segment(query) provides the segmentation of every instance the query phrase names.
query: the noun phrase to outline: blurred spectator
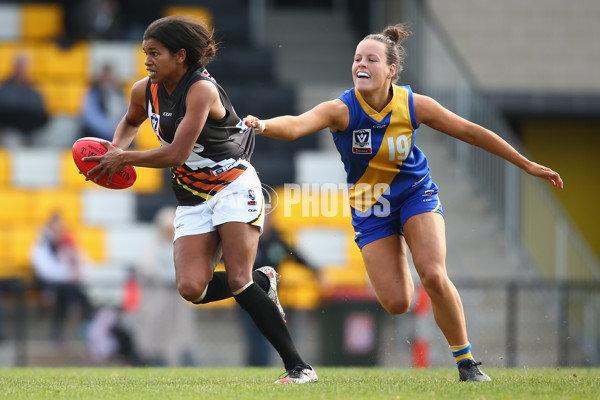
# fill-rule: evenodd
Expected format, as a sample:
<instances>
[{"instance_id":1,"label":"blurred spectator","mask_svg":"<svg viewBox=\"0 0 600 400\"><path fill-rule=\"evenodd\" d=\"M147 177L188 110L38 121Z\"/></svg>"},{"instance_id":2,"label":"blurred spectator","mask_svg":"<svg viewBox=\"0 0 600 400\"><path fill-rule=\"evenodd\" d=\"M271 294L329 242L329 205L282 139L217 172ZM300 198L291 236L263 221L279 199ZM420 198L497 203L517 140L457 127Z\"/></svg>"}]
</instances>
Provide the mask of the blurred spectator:
<instances>
[{"instance_id":1,"label":"blurred spectator","mask_svg":"<svg viewBox=\"0 0 600 400\"><path fill-rule=\"evenodd\" d=\"M125 39L140 41L147 26L155 20L163 16L162 13L165 6L168 2L167 0L120 0L120 5L123 17L126 22Z\"/></svg>"},{"instance_id":2,"label":"blurred spectator","mask_svg":"<svg viewBox=\"0 0 600 400\"><path fill-rule=\"evenodd\" d=\"M14 70L12 76L3 82L0 86L0 131L11 128L19 133L18 141L28 145L32 144L33 140L32 136L34 131L45 126L48 121L48 116L43 99L39 92L33 86L29 80L29 60L27 56L23 54L18 54L14 60Z\"/></svg>"},{"instance_id":3,"label":"blurred spectator","mask_svg":"<svg viewBox=\"0 0 600 400\"><path fill-rule=\"evenodd\" d=\"M66 47L78 40L104 39L109 40L141 40L146 27L153 21L161 17L166 0L58 0L65 10L64 19L65 35L59 38L59 43Z\"/></svg>"},{"instance_id":4,"label":"blurred spectator","mask_svg":"<svg viewBox=\"0 0 600 400\"><path fill-rule=\"evenodd\" d=\"M83 264L80 254L71 235L66 228L60 214L55 213L43 228L37 241L34 245L31 254L33 269L40 286L40 292L42 305L51 305L55 308L51 328L51 337L58 342L65 340L64 329L70 306L75 304L79 306L84 323L84 327L91 318L93 313L92 306L81 284L80 280Z\"/></svg>"},{"instance_id":5,"label":"blurred spectator","mask_svg":"<svg viewBox=\"0 0 600 400\"><path fill-rule=\"evenodd\" d=\"M102 67L100 74L95 83L91 87L84 104L81 117L82 130L81 137L98 137L112 142L114 132L118 123L123 117L127 110L124 93L122 89L119 85L115 76L111 65L107 64Z\"/></svg>"},{"instance_id":6,"label":"blurred spectator","mask_svg":"<svg viewBox=\"0 0 600 400\"><path fill-rule=\"evenodd\" d=\"M198 346L198 334L195 325L196 309L180 297L176 288L175 271L173 255L173 248L175 207L165 206L156 213L154 220L154 236L141 257L141 262L136 271L137 278L141 285L142 292L139 301L140 308L137 314L132 315L131 328L134 332L134 339L143 357L152 365L187 366L197 364L191 351ZM135 297L130 294L129 298Z\"/></svg>"},{"instance_id":7,"label":"blurred spectator","mask_svg":"<svg viewBox=\"0 0 600 400\"><path fill-rule=\"evenodd\" d=\"M89 356L92 362L97 365L110 365L115 363L119 365L134 366L141 366L143 363L137 351L134 341L130 332L124 325L119 310L109 307L101 307L89 324L87 346Z\"/></svg>"},{"instance_id":8,"label":"blurred spectator","mask_svg":"<svg viewBox=\"0 0 600 400\"><path fill-rule=\"evenodd\" d=\"M266 214L264 223L263 232L260 238L258 246L256 259L254 265L254 269L260 268L264 266L271 266L277 271L280 265L286 258L290 257L298 263L315 272L317 271L313 266L285 242L281 237L278 231L272 226L270 214ZM272 347L268 341L260 332L247 313L240 309L240 317L243 324L242 332L245 332L246 346L246 354L245 363L249 366L268 366L270 362L270 357L273 352Z\"/></svg>"},{"instance_id":9,"label":"blurred spectator","mask_svg":"<svg viewBox=\"0 0 600 400\"><path fill-rule=\"evenodd\" d=\"M23 331L23 326L24 320L18 318L25 318L22 314L22 310L25 304L25 285L21 278L15 278L8 277L0 279L0 342L7 339L8 335L4 310L6 305L7 295L11 294L13 302L13 312L15 323L15 331L20 335Z\"/></svg>"},{"instance_id":10,"label":"blurred spectator","mask_svg":"<svg viewBox=\"0 0 600 400\"><path fill-rule=\"evenodd\" d=\"M121 0L58 0L64 10L64 18L63 22L65 32L64 36L58 38L58 43L64 47L68 47L78 40L88 40L99 39L116 40L124 38L124 28L127 24L122 14L121 5Z\"/></svg>"}]
</instances>

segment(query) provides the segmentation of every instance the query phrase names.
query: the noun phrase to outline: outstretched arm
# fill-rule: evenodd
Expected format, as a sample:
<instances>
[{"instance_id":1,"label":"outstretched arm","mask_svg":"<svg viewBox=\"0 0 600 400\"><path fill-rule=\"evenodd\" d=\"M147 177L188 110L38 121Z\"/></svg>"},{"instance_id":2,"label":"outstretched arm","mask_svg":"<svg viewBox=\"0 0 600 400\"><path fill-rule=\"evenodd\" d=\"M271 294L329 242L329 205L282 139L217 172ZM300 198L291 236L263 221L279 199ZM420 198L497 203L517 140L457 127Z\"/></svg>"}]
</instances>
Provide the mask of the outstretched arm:
<instances>
[{"instance_id":1,"label":"outstretched arm","mask_svg":"<svg viewBox=\"0 0 600 400\"><path fill-rule=\"evenodd\" d=\"M321 103L312 109L298 116L287 115L265 120L250 115L242 119L246 126L255 127L256 133L268 137L289 140L293 140L306 135L312 133L328 128L334 131L344 130L347 127L349 119L349 113L345 104L341 101L337 99Z\"/></svg>"},{"instance_id":2,"label":"outstretched arm","mask_svg":"<svg viewBox=\"0 0 600 400\"><path fill-rule=\"evenodd\" d=\"M493 132L477 124L471 122L449 111L432 98L414 93L414 106L418 125L422 123L432 128L458 139L481 148L512 163L531 175L548 180L554 187L563 188L563 181L558 173L549 168L531 161L526 158L502 138Z\"/></svg>"}]
</instances>

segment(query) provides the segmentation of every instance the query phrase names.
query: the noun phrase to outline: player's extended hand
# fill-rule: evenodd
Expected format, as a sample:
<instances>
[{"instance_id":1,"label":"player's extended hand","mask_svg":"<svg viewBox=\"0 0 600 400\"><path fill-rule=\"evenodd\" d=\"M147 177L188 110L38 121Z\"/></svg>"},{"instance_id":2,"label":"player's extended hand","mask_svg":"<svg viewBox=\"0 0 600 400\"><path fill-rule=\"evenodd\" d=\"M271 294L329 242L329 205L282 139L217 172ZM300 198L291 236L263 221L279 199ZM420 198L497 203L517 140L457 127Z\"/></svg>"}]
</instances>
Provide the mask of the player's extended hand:
<instances>
[{"instance_id":1,"label":"player's extended hand","mask_svg":"<svg viewBox=\"0 0 600 400\"><path fill-rule=\"evenodd\" d=\"M531 162L530 166L525 171L531 175L545 179L549 181L554 187L563 188L563 181L559 174L551 169L542 165L532 162Z\"/></svg>"},{"instance_id":2,"label":"player's extended hand","mask_svg":"<svg viewBox=\"0 0 600 400\"><path fill-rule=\"evenodd\" d=\"M249 115L242 119L245 126L249 127L253 127L255 129L255 133L259 134L263 132L265 128L265 122L256 117L251 115Z\"/></svg>"},{"instance_id":3,"label":"player's extended hand","mask_svg":"<svg viewBox=\"0 0 600 400\"><path fill-rule=\"evenodd\" d=\"M98 162L98 165L97 165L88 171L87 176L90 177L97 173L99 174L92 179L97 183L104 175L108 175L107 184L110 185L114 174L120 170L124 165L120 160L119 156L123 151L105 139L100 141L107 150L105 154L97 156L92 156L84 157L81 161L88 162Z\"/></svg>"}]
</instances>

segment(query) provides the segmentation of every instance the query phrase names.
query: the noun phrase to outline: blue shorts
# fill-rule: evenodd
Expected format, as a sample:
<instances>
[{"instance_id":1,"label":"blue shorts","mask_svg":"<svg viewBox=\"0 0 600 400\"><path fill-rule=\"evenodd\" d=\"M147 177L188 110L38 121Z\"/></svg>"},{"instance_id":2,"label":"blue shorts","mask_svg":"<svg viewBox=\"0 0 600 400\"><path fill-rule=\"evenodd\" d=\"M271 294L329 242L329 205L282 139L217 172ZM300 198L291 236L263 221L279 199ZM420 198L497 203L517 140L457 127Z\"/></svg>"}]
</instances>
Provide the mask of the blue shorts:
<instances>
[{"instance_id":1,"label":"blue shorts","mask_svg":"<svg viewBox=\"0 0 600 400\"><path fill-rule=\"evenodd\" d=\"M396 204L392 204L392 210L387 213L372 214L365 216L359 216L353 208L352 213L352 221L355 231L355 241L360 249L367 244L379 239L396 234L403 235L403 227L407 220L412 216L428 212L436 212L443 215L443 211L441 202L438 196L438 187L431 179L427 179L404 196L399 202L399 206Z\"/></svg>"}]
</instances>

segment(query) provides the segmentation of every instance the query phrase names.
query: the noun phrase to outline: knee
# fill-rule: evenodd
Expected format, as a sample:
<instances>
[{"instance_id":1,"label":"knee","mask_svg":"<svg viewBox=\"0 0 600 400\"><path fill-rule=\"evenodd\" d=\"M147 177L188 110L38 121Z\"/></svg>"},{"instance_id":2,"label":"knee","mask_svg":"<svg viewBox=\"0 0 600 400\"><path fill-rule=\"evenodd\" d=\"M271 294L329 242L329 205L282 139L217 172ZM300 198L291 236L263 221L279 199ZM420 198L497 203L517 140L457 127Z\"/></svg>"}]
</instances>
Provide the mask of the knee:
<instances>
[{"instance_id":1,"label":"knee","mask_svg":"<svg viewBox=\"0 0 600 400\"><path fill-rule=\"evenodd\" d=\"M182 282L177 282L177 288L179 293L181 297L187 301L192 302L197 301L204 294L206 289L208 285L208 282L180 281Z\"/></svg>"},{"instance_id":2,"label":"knee","mask_svg":"<svg viewBox=\"0 0 600 400\"><path fill-rule=\"evenodd\" d=\"M402 297L404 298L399 298L382 302L380 302L386 311L392 315L396 315L403 314L409 311L410 307L410 303L411 299Z\"/></svg>"},{"instance_id":3,"label":"knee","mask_svg":"<svg viewBox=\"0 0 600 400\"><path fill-rule=\"evenodd\" d=\"M411 282L409 286L404 288L404 290L399 290L395 292L392 296L377 296L380 303L387 312L393 315L403 314L409 311L410 307L411 300L414 292L414 287Z\"/></svg>"},{"instance_id":4,"label":"knee","mask_svg":"<svg viewBox=\"0 0 600 400\"><path fill-rule=\"evenodd\" d=\"M428 293L438 293L443 292L447 285L449 279L446 273L440 268L437 268L432 271L426 272L421 274L421 283Z\"/></svg>"}]
</instances>

